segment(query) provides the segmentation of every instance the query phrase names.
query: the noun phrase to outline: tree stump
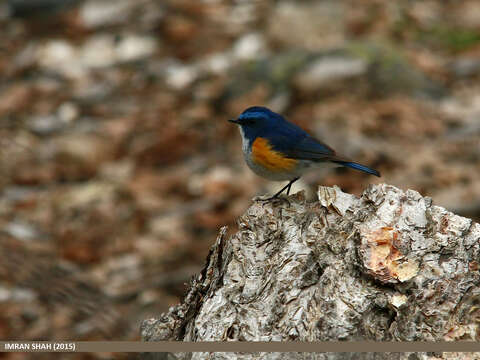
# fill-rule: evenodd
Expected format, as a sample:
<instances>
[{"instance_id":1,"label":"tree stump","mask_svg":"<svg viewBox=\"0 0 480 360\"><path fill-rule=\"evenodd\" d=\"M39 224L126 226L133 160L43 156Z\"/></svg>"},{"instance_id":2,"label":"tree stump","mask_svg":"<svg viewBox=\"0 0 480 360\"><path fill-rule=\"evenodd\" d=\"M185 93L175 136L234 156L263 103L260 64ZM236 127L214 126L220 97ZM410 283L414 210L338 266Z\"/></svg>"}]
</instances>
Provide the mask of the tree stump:
<instances>
[{"instance_id":1,"label":"tree stump","mask_svg":"<svg viewBox=\"0 0 480 360\"><path fill-rule=\"evenodd\" d=\"M205 268L194 278L184 301L156 319L145 320L141 329L143 341L173 340L182 341L325 341L352 340L400 341L480 340L480 274L479 270L480 226L470 219L458 216L441 207L432 205L432 200L412 190L403 191L390 185L381 184L368 187L360 198L342 191L337 187L319 187L317 202L306 202L303 192L270 202L256 202L238 219L239 231L230 238L226 238L226 227L222 228L208 256ZM274 359L283 358L281 354L194 354L175 355L180 358L208 359L253 358ZM298 354L298 358L332 359L351 358L347 354ZM412 359L409 354L395 354L400 359ZM443 354L417 354L434 359Z\"/></svg>"}]
</instances>

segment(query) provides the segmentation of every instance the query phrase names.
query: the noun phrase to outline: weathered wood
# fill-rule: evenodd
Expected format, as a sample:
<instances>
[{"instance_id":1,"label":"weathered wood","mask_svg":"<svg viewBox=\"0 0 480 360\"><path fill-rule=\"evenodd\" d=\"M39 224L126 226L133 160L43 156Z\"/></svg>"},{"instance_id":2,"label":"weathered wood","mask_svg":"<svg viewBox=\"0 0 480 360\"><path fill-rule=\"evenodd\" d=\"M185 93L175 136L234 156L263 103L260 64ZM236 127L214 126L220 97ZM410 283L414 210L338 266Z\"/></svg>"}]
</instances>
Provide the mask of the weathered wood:
<instances>
[{"instance_id":1,"label":"weathered wood","mask_svg":"<svg viewBox=\"0 0 480 360\"><path fill-rule=\"evenodd\" d=\"M433 206L431 200L412 190L404 191L389 185L371 185L359 198L343 192L338 188L319 187L319 202L306 202L302 192L273 202L255 202L238 221L239 231L228 239L224 227L211 249L204 271L192 280L191 287L182 303L172 308L158 319L146 320L141 327L143 340L218 341L229 340L262 341L298 340L307 341L356 340L401 341L480 340L480 274L479 270L480 226L469 219L458 216L438 206ZM234 354L193 354L194 359L213 359L236 358ZM336 358L334 354L316 354L314 358ZM278 355L261 354L260 358L283 358ZM245 353L241 359L259 358ZM402 358L408 358L408 354L396 354ZM183 358L190 358L192 354L184 354Z\"/></svg>"}]
</instances>

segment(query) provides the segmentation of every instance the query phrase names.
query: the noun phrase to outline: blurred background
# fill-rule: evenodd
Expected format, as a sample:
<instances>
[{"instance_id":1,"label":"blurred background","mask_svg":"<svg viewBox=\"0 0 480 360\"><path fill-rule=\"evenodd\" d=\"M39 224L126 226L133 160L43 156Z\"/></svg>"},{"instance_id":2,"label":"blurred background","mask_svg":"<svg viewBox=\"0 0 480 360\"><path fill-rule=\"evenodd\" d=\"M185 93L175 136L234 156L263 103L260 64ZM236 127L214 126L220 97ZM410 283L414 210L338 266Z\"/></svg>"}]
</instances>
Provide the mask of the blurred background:
<instances>
[{"instance_id":1,"label":"blurred background","mask_svg":"<svg viewBox=\"0 0 480 360\"><path fill-rule=\"evenodd\" d=\"M244 165L238 128L227 121L251 105L265 105L283 114L343 154L382 172L380 179L351 170L333 169L314 171L293 186L293 193L303 189L312 200L318 185L335 185L358 196L369 183L383 182L431 196L436 204L476 221L480 220L480 1L444 1L329 0L317 1L135 0L3 0L0 9L0 339L138 340L141 319L156 317L180 300L192 275L200 270L220 227L227 224L232 233L236 228L235 219L246 210L255 195L273 193L285 184L268 182L257 177ZM68 359L128 358L119 354L63 354ZM3 358L16 359L33 358L23 354L4 354ZM50 354L34 354L35 358L50 358Z\"/></svg>"}]
</instances>

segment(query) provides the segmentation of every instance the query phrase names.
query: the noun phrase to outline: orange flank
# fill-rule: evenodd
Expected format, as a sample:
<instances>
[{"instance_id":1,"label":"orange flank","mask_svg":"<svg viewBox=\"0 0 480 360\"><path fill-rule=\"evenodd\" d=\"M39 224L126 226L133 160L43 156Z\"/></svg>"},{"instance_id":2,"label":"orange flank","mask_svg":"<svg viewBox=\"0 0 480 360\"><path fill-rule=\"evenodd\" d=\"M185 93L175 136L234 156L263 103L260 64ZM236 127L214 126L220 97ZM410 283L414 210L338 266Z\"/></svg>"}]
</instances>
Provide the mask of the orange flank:
<instances>
[{"instance_id":1,"label":"orange flank","mask_svg":"<svg viewBox=\"0 0 480 360\"><path fill-rule=\"evenodd\" d=\"M271 171L277 172L286 171L292 170L297 164L297 160L285 157L280 152L273 150L268 140L264 138L259 137L252 143L251 152L253 162L266 168Z\"/></svg>"}]
</instances>

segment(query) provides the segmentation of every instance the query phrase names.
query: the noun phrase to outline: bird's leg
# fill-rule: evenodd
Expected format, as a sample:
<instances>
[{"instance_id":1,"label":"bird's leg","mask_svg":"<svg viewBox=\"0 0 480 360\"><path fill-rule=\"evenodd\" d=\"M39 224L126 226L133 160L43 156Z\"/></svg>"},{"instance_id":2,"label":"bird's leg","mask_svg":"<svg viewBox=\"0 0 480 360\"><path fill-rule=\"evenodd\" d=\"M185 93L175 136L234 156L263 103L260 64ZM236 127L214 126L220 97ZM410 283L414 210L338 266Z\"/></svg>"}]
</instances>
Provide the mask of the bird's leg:
<instances>
[{"instance_id":1,"label":"bird's leg","mask_svg":"<svg viewBox=\"0 0 480 360\"><path fill-rule=\"evenodd\" d=\"M298 177L292 180L284 187L269 199L277 198L286 188L287 190L287 195L289 195L290 190L293 183L297 181L300 178Z\"/></svg>"},{"instance_id":2,"label":"bird's leg","mask_svg":"<svg viewBox=\"0 0 480 360\"><path fill-rule=\"evenodd\" d=\"M266 199L261 199L261 201L267 201L272 200L278 198L278 197L281 193L287 189L287 195L289 195L290 190L293 183L297 181L300 178L298 177L292 180L285 186L279 191L274 195L273 196Z\"/></svg>"},{"instance_id":3,"label":"bird's leg","mask_svg":"<svg viewBox=\"0 0 480 360\"><path fill-rule=\"evenodd\" d=\"M294 182L299 179L297 178L293 180L288 183L287 191L287 195L288 197L291 187L291 186L293 183Z\"/></svg>"}]
</instances>

